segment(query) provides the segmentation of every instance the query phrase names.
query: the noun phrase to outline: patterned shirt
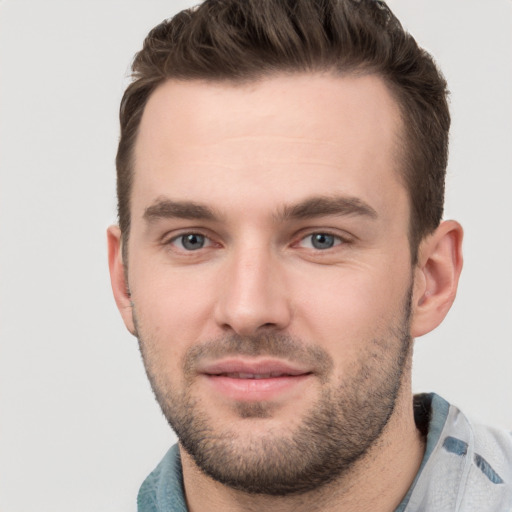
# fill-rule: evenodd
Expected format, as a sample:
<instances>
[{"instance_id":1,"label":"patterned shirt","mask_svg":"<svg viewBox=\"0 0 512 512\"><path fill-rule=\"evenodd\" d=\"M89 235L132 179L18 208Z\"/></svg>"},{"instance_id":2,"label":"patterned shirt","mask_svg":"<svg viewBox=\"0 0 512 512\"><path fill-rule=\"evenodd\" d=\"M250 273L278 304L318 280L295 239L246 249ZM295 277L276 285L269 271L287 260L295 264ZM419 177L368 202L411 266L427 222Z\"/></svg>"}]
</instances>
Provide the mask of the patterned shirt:
<instances>
[{"instance_id":1,"label":"patterned shirt","mask_svg":"<svg viewBox=\"0 0 512 512\"><path fill-rule=\"evenodd\" d=\"M418 429L427 435L426 451L419 470L411 487L395 512L512 512L512 437L511 432L472 423L454 406L435 394L423 394L415 396L415 418ZM138 512L188 512L185 499L181 464L178 446L174 444L157 467L143 482L138 495Z\"/></svg>"}]
</instances>

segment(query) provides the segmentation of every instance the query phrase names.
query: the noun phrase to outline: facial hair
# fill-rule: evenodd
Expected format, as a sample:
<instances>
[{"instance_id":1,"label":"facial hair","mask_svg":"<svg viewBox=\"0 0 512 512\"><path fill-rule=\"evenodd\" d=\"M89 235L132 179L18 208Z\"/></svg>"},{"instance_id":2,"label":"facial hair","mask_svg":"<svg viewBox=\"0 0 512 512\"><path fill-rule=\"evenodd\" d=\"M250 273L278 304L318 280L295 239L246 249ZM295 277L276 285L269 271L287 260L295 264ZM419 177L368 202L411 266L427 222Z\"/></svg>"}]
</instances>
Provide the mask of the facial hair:
<instances>
[{"instance_id":1,"label":"facial hair","mask_svg":"<svg viewBox=\"0 0 512 512\"><path fill-rule=\"evenodd\" d=\"M412 286L393 324L377 337L360 345L367 347L338 382L333 376L334 360L323 348L296 338L273 332L257 336L241 336L233 335L209 341L190 348L185 354L182 363L184 383L180 390L173 387L166 376L164 363L157 356L151 339L142 332L134 312L142 358L154 393L165 417L177 435L181 445L203 472L215 480L232 488L249 493L276 496L284 496L309 492L343 476L361 459L378 440L393 413L402 382L405 368L410 364L412 345L410 329ZM319 380L321 392L314 404L295 427L288 432L277 435L270 430L255 429L254 435L241 435L236 428L216 428L215 422L202 405L200 396L193 395L195 368L204 358L213 359L232 355L245 356L269 356L299 363L313 369ZM272 403L262 402L251 403L239 402L233 406L240 421L259 418L271 418L275 407Z\"/></svg>"}]
</instances>

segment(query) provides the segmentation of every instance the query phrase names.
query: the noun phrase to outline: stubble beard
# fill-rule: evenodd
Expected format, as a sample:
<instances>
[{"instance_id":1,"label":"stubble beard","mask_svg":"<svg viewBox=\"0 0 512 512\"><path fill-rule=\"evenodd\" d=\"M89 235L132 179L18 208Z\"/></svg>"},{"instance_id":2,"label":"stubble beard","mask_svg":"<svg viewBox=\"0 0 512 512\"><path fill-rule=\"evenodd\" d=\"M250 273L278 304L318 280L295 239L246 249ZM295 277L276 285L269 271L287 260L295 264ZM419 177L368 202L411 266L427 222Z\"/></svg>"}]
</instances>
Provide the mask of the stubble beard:
<instances>
[{"instance_id":1,"label":"stubble beard","mask_svg":"<svg viewBox=\"0 0 512 512\"><path fill-rule=\"evenodd\" d=\"M411 293L410 289L394 325L381 337L371 340L368 351L362 354L340 383L332 384L331 374L333 365L332 357L321 348L290 337L275 333L249 337L232 336L215 340L189 350L182 361L185 384L182 390L173 389L166 376L164 364L153 351L151 340L138 329L139 344L146 371L156 398L168 422L177 435L181 445L203 472L222 484L247 493L274 496L300 494L315 490L346 475L378 440L393 414L404 376L404 370L410 365L412 342L410 334ZM193 368L203 356L241 355L252 356L261 355L290 358L291 353L296 361L309 363L319 370L322 391L318 399L295 428L278 436L271 431L262 432L260 427L254 429L243 437L236 428L220 430L215 428L215 421L202 407L200 398L193 395ZM234 409L241 421L271 418L273 413L273 404L264 402L250 403L238 402Z\"/></svg>"}]
</instances>

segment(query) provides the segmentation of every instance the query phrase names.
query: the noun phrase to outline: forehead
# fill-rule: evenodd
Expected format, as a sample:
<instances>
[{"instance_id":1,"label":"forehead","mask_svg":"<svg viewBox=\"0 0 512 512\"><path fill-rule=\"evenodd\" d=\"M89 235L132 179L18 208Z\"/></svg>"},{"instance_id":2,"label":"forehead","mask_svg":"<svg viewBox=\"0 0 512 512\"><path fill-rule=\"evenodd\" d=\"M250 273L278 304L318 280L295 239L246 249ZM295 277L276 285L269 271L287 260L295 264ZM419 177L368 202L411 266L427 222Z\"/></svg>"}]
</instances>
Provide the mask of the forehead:
<instances>
[{"instance_id":1,"label":"forehead","mask_svg":"<svg viewBox=\"0 0 512 512\"><path fill-rule=\"evenodd\" d=\"M151 95L143 114L135 149L134 203L151 201L159 189L163 193L187 195L186 199L203 200L217 196L230 201L244 187L256 193L265 190L265 198L300 200L308 187L311 194L338 192L357 197L363 193L373 197L364 198L383 202L386 183L393 188L400 184L398 149L402 131L398 106L382 80L375 76L279 75L251 83L237 84L228 82L184 81L166 81Z\"/></svg>"}]
</instances>

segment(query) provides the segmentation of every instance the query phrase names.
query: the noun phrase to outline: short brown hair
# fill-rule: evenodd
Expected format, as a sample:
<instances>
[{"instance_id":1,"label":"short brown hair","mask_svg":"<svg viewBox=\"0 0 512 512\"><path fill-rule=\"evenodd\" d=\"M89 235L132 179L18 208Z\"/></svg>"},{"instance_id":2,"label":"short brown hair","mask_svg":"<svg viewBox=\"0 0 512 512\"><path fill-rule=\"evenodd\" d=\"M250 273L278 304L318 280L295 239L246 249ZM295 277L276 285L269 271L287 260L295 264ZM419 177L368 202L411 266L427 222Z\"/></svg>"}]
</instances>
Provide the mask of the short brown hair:
<instances>
[{"instance_id":1,"label":"short brown hair","mask_svg":"<svg viewBox=\"0 0 512 512\"><path fill-rule=\"evenodd\" d=\"M133 150L145 105L154 89L167 79L245 82L278 73L330 72L335 73L371 73L381 76L398 102L403 122L401 174L410 197L411 213L409 236L414 263L419 242L439 225L443 212L445 175L447 162L450 116L448 107L446 82L429 54L419 47L413 37L405 31L384 2L377 0L207 0L199 6L183 11L155 27L146 37L142 50L136 55L132 66L133 80L124 93L120 109L121 134L116 161L119 224L126 243L130 225L130 198L133 174Z\"/></svg>"}]
</instances>

